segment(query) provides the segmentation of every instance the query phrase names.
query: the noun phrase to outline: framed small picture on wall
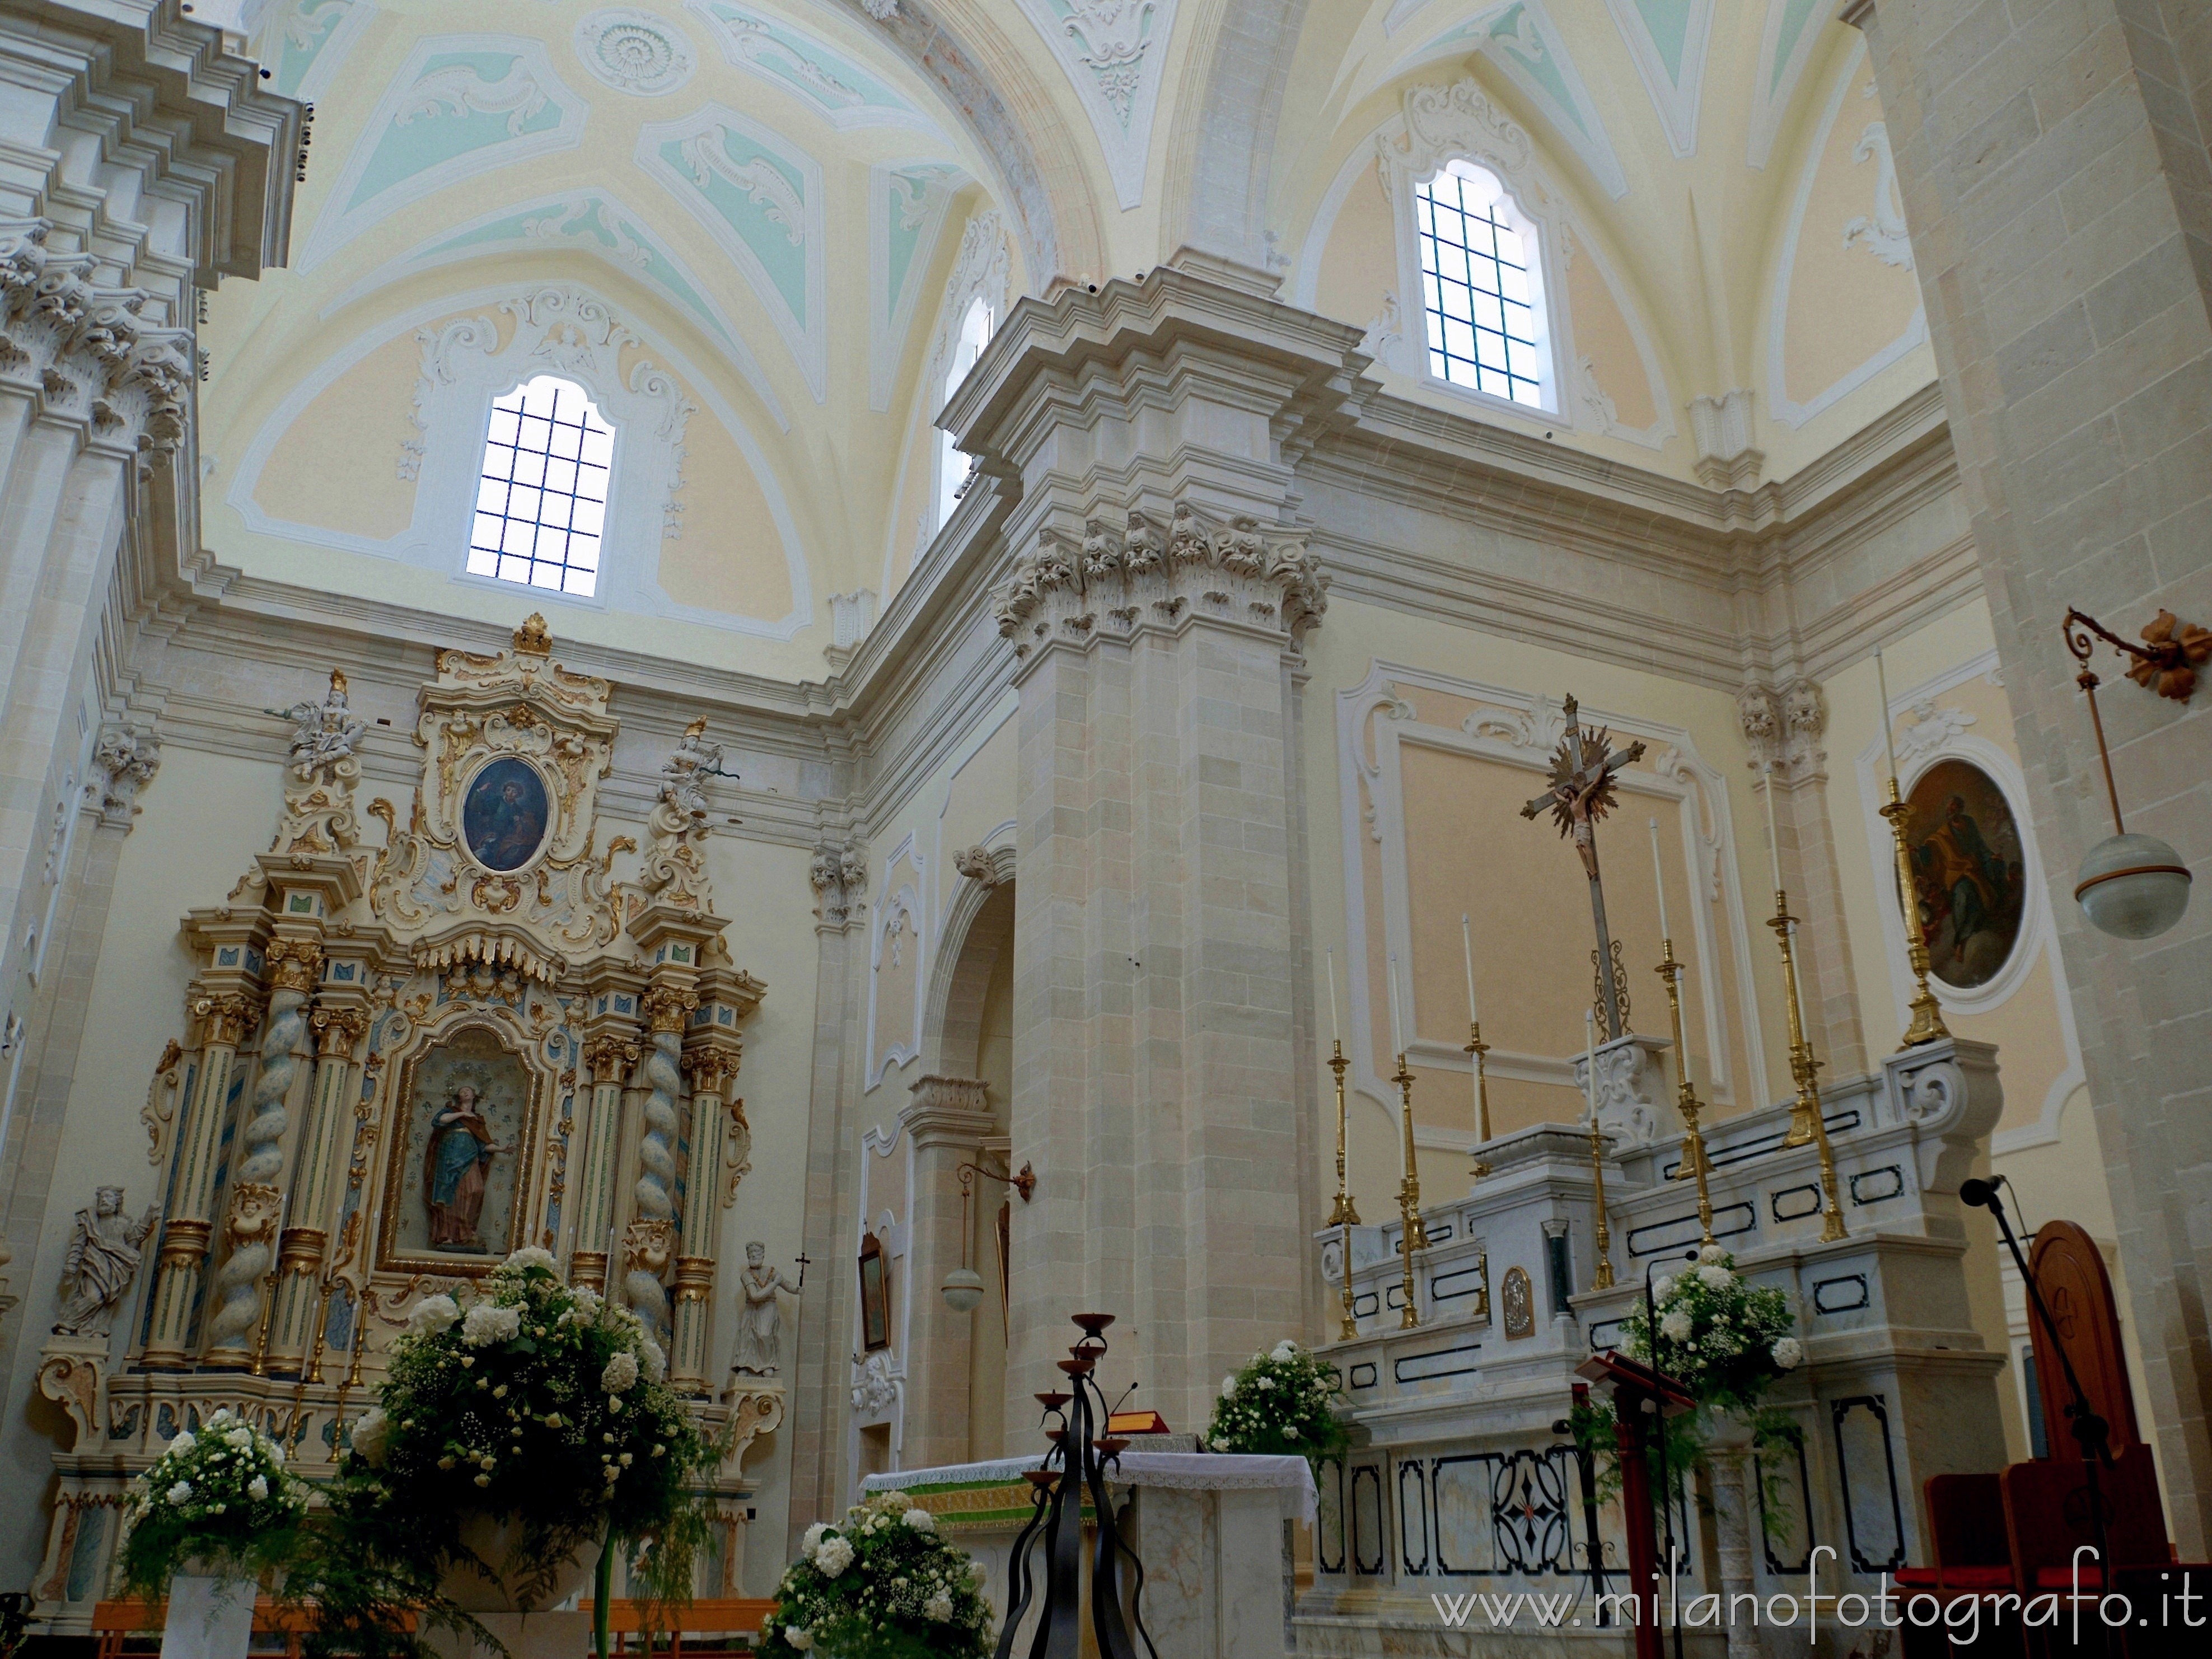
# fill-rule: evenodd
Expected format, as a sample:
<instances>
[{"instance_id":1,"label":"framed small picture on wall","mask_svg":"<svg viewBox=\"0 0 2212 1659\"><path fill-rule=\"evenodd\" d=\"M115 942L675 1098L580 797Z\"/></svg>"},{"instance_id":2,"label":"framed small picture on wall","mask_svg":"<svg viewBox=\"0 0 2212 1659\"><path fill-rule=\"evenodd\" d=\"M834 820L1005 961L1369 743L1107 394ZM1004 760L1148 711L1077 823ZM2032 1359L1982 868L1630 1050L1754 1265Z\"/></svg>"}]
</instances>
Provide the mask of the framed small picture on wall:
<instances>
[{"instance_id":1,"label":"framed small picture on wall","mask_svg":"<svg viewBox=\"0 0 2212 1659\"><path fill-rule=\"evenodd\" d=\"M890 1346L887 1262L880 1242L872 1231L864 1235L858 1259L858 1266L862 1342L864 1352L876 1352Z\"/></svg>"}]
</instances>

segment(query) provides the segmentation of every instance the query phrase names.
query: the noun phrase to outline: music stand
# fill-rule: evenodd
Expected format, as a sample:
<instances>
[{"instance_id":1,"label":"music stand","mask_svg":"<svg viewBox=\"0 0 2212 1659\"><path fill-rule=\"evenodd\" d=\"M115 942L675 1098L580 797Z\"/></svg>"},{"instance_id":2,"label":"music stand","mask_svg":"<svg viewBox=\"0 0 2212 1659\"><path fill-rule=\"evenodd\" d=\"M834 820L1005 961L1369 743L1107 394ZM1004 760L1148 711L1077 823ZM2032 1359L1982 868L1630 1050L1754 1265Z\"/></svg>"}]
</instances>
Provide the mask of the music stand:
<instances>
[{"instance_id":1,"label":"music stand","mask_svg":"<svg viewBox=\"0 0 2212 1659\"><path fill-rule=\"evenodd\" d=\"M1622 1474L1622 1508L1626 1533L1637 1659L1663 1659L1660 1619L1662 1604L1657 1589L1656 1540L1645 1453L1650 1434L1659 1431L1658 1420L1695 1411L1698 1401L1678 1381L1652 1367L1610 1350L1582 1362L1576 1373L1611 1401L1615 1409L1617 1442ZM1642 1615L1646 1586L1650 1586L1651 1619L1648 1623Z\"/></svg>"}]
</instances>

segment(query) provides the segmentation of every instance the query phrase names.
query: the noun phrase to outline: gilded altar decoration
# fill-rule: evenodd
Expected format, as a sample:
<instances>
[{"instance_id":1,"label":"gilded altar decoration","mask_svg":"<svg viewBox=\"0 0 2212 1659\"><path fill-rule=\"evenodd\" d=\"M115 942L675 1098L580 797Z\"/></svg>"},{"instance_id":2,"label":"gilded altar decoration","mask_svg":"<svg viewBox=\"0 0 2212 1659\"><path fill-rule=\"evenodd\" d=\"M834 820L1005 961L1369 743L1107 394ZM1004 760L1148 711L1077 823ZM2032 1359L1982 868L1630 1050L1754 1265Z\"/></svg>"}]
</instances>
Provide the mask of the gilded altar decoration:
<instances>
[{"instance_id":1,"label":"gilded altar decoration","mask_svg":"<svg viewBox=\"0 0 2212 1659\"><path fill-rule=\"evenodd\" d=\"M2021 934L2026 896L2026 865L2022 839L2009 803L1995 781L1972 762L1948 757L1935 763L1915 781L1907 797L1906 836L1920 922L1933 975L1954 990L1972 989L1993 979L2010 959Z\"/></svg>"},{"instance_id":2,"label":"gilded altar decoration","mask_svg":"<svg viewBox=\"0 0 2212 1659\"><path fill-rule=\"evenodd\" d=\"M732 775L697 720L627 783L619 817L602 801L619 731L609 682L566 668L541 617L495 653L445 650L416 694L416 781L407 800L355 802L368 725L352 712L346 668L274 716L289 726L278 818L240 826L241 873L187 914L180 935L192 975L141 1115L162 1192L136 1219L108 1189L80 1218L38 1385L76 1426L71 1499L56 1509L49 1556L106 1583L114 1535L73 1555L89 1506L122 1504L129 1480L218 1403L267 1426L302 1464L328 1466L392 1363L392 1343L424 1305L448 1294L480 1297L499 1264L521 1251L644 1318L702 1439L726 1449L708 1484L732 1504L749 1497L745 1450L782 1417L777 1274L766 1308L735 1294L735 1184L751 1164L752 1134L738 1089L744 1024L766 988L731 959L707 875L713 780ZM714 1399L719 1359L734 1348L767 1362ZM832 865L856 908L862 872L857 851ZM110 1411L110 1370L132 1390Z\"/></svg>"}]
</instances>

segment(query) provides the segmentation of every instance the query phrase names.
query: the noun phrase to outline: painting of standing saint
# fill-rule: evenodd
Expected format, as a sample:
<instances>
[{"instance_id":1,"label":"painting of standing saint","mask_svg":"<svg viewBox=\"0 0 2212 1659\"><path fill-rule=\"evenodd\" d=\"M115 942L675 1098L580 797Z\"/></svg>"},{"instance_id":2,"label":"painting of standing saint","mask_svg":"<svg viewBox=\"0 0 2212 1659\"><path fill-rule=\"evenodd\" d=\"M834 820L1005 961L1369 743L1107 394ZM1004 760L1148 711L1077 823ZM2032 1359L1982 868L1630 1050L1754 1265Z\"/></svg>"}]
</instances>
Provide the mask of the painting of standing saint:
<instances>
[{"instance_id":1,"label":"painting of standing saint","mask_svg":"<svg viewBox=\"0 0 2212 1659\"><path fill-rule=\"evenodd\" d=\"M1923 935L1934 977L1954 989L1971 990L1995 978L2012 956L2021 929L2026 888L2025 859L2020 830L2008 801L1994 780L1969 761L1945 758L1915 781L1910 793L1907 836Z\"/></svg>"},{"instance_id":2,"label":"painting of standing saint","mask_svg":"<svg viewBox=\"0 0 2212 1659\"><path fill-rule=\"evenodd\" d=\"M521 1176L533 1079L520 1056L505 1048L489 1030L465 1028L419 1055L408 1069L406 1121L386 1187L386 1260L434 1261L450 1272L456 1260L497 1261L520 1244Z\"/></svg>"}]
</instances>

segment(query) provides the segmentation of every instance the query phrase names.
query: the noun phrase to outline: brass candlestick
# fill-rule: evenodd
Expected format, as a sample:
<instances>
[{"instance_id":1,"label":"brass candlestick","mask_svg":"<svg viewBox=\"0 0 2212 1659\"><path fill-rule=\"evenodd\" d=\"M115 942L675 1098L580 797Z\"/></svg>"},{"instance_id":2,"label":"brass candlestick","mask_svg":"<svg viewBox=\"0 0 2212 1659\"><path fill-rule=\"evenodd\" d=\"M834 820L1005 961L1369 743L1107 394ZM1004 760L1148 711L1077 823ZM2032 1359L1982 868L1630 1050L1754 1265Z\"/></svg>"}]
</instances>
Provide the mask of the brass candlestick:
<instances>
[{"instance_id":1,"label":"brass candlestick","mask_svg":"<svg viewBox=\"0 0 2212 1659\"><path fill-rule=\"evenodd\" d=\"M1348 1189L1346 1170L1346 1104L1345 1076L1349 1063L1343 1052L1340 1039L1334 1041L1333 1054L1328 1063L1334 1075L1336 1103L1336 1159L1337 1192L1328 1224L1342 1228L1342 1310L1340 1340L1354 1340L1358 1334L1353 1312L1354 1295L1352 1282L1352 1243L1350 1229L1360 1222Z\"/></svg>"},{"instance_id":2,"label":"brass candlestick","mask_svg":"<svg viewBox=\"0 0 2212 1659\"><path fill-rule=\"evenodd\" d=\"M1486 1078L1484 1058L1490 1046L1481 1040L1479 1022L1470 1021L1470 1041L1464 1049L1471 1057L1478 1118L1478 1145L1486 1145L1492 1137L1486 1089ZM1472 1178L1480 1180L1492 1174L1492 1165L1478 1156L1468 1171Z\"/></svg>"},{"instance_id":3,"label":"brass candlestick","mask_svg":"<svg viewBox=\"0 0 2212 1659\"><path fill-rule=\"evenodd\" d=\"M1880 811L1889 822L1895 843L1897 884L1909 961L1918 988L1911 1005L1911 1020L1901 1041L1900 1050L1950 1037L1929 983L1930 959L1919 920L1905 824L1911 808L1902 800L1899 781L1893 771L1888 781L1888 802Z\"/></svg>"},{"instance_id":4,"label":"brass candlestick","mask_svg":"<svg viewBox=\"0 0 2212 1659\"><path fill-rule=\"evenodd\" d=\"M1595 1233L1598 1256L1592 1285L1593 1291L1613 1288L1615 1275L1609 1258L1610 1237L1602 1165L1603 1138L1593 1097L1589 1133L1594 1180Z\"/></svg>"},{"instance_id":5,"label":"brass candlestick","mask_svg":"<svg viewBox=\"0 0 2212 1659\"><path fill-rule=\"evenodd\" d=\"M1790 1126L1782 1145L1793 1148L1811 1142L1817 1146L1824 1196L1823 1242L1843 1239L1845 1232L1838 1199L1834 1161L1821 1110L1815 1074L1820 1064L1813 1053L1800 1016L1797 983L1791 940L1796 919L1787 913L1786 890L1777 889L1777 914L1767 923L1776 930L1782 954L1786 1017L1790 1036L1790 1068L1796 1087Z\"/></svg>"},{"instance_id":6,"label":"brass candlestick","mask_svg":"<svg viewBox=\"0 0 2212 1659\"><path fill-rule=\"evenodd\" d=\"M1416 1305L1415 1251L1429 1248L1419 1211L1419 1190L1411 1097L1413 1079L1402 1051L1398 1056L1398 1069L1392 1080L1399 1085L1401 1093L1404 1174L1400 1190L1403 1298L1401 1328L1415 1328L1420 1324Z\"/></svg>"},{"instance_id":7,"label":"brass candlestick","mask_svg":"<svg viewBox=\"0 0 2212 1659\"><path fill-rule=\"evenodd\" d=\"M1664 981L1669 1002L1678 1081L1677 1103L1686 1127L1685 1157L1674 1178L1695 1180L1702 1245L1715 1243L1711 1225L1712 1212L1708 1183L1710 1167L1699 1122L1701 1106L1695 1095L1688 1067L1679 984L1684 965L1673 957L1671 937L1662 939L1662 961L1656 969Z\"/></svg>"}]
</instances>

